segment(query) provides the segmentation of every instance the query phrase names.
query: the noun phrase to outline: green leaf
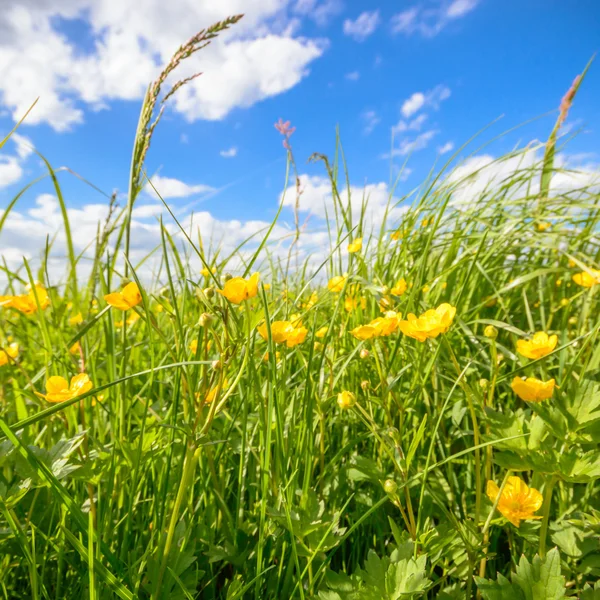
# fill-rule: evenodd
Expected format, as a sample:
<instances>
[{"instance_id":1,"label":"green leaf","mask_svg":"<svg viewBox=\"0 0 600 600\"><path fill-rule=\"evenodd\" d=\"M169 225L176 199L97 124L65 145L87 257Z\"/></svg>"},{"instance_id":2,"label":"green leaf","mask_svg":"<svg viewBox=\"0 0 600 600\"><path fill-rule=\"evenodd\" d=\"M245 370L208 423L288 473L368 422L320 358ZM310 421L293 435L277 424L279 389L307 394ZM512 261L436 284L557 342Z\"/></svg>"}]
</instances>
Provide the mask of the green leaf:
<instances>
[{"instance_id":1,"label":"green leaf","mask_svg":"<svg viewBox=\"0 0 600 600\"><path fill-rule=\"evenodd\" d=\"M523 554L515 572L512 573L510 581L499 573L497 581L475 577L476 583L484 600L563 600L566 596L565 579L561 573L561 565L559 551L554 547L543 560L537 554L531 564Z\"/></svg>"}]
</instances>

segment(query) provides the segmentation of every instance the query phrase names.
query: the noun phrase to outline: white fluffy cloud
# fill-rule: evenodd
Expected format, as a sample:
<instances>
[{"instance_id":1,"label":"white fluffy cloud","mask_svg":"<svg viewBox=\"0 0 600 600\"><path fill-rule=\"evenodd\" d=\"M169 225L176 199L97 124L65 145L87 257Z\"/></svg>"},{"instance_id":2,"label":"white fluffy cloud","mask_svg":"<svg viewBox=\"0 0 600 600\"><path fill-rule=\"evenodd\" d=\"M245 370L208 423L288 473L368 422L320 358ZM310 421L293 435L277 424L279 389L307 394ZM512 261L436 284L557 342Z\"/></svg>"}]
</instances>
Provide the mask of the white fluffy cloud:
<instances>
[{"instance_id":1,"label":"white fluffy cloud","mask_svg":"<svg viewBox=\"0 0 600 600\"><path fill-rule=\"evenodd\" d=\"M360 72L358 71L354 71L347 73L345 76L346 79L350 81L358 81L360 78Z\"/></svg>"},{"instance_id":2,"label":"white fluffy cloud","mask_svg":"<svg viewBox=\"0 0 600 600\"><path fill-rule=\"evenodd\" d=\"M343 30L344 34L350 36L356 41L361 42L365 40L375 32L380 22L380 15L378 10L373 11L366 11L362 13L354 20L346 19L343 24Z\"/></svg>"},{"instance_id":3,"label":"white fluffy cloud","mask_svg":"<svg viewBox=\"0 0 600 600\"><path fill-rule=\"evenodd\" d=\"M226 158L233 158L237 155L238 151L237 147L233 146L228 149L222 150L220 152L220 156Z\"/></svg>"},{"instance_id":4,"label":"white fluffy cloud","mask_svg":"<svg viewBox=\"0 0 600 600\"><path fill-rule=\"evenodd\" d=\"M294 12L300 15L308 17L315 21L318 25L323 26L327 24L331 19L333 17L342 11L343 5L341 0L297 0L296 4L294 7Z\"/></svg>"},{"instance_id":5,"label":"white fluffy cloud","mask_svg":"<svg viewBox=\"0 0 600 600\"><path fill-rule=\"evenodd\" d=\"M453 150L455 146L453 142L449 141L444 144L438 147L437 152L438 150L438 154L442 155L452 151Z\"/></svg>"},{"instance_id":6,"label":"white fluffy cloud","mask_svg":"<svg viewBox=\"0 0 600 600\"><path fill-rule=\"evenodd\" d=\"M438 0L437 6L431 7L426 7L422 5L416 5L400 12L393 16L391 22L392 32L409 35L417 33L425 37L434 37L453 21L463 17L470 12L479 4L479 0L454 0L450 2L446 0Z\"/></svg>"},{"instance_id":7,"label":"white fluffy cloud","mask_svg":"<svg viewBox=\"0 0 600 600\"><path fill-rule=\"evenodd\" d=\"M376 111L372 110L367 110L362 113L362 119L364 123L364 128L363 130L366 135L369 135L375 128L379 124L381 120Z\"/></svg>"},{"instance_id":8,"label":"white fluffy cloud","mask_svg":"<svg viewBox=\"0 0 600 600\"><path fill-rule=\"evenodd\" d=\"M13 133L3 149L10 148L12 143L16 155L12 154L0 153L0 189L7 187L16 183L20 180L24 172L24 165L29 156L33 153L33 143L26 137L17 133Z\"/></svg>"},{"instance_id":9,"label":"white fluffy cloud","mask_svg":"<svg viewBox=\"0 0 600 600\"><path fill-rule=\"evenodd\" d=\"M159 175L155 175L151 179L153 186L163 199L179 198L183 198L195 195L204 194L212 191L216 188L203 184L189 184L174 178L164 177ZM147 184L145 189L149 194L156 195L154 189Z\"/></svg>"},{"instance_id":10,"label":"white fluffy cloud","mask_svg":"<svg viewBox=\"0 0 600 600\"><path fill-rule=\"evenodd\" d=\"M446 86L441 84L426 92L416 92L403 102L401 109L402 115L407 119L425 107L430 107L437 110L442 102L450 97L451 93L450 89Z\"/></svg>"},{"instance_id":11,"label":"white fluffy cloud","mask_svg":"<svg viewBox=\"0 0 600 600\"><path fill-rule=\"evenodd\" d=\"M247 107L263 99L280 93L294 86L308 74L310 63L323 53L327 42L296 37L288 15L290 0L263 0L251 3L240 0L180 0L171 4L158 0L146 0L142 11L138 0L5 0L0 13L0 103L9 108L14 118L21 117L38 95L41 99L28 118L27 124L48 123L59 132L83 121L85 107L100 109L113 99L140 100L148 84L182 42L198 30L230 15L246 13L242 21L185 64L179 74L182 78L200 70L204 75L190 83L176 99L172 107L189 119L221 119L236 107ZM89 48L82 49L61 32L61 24L74 19L84 20L90 28Z\"/></svg>"}]
</instances>

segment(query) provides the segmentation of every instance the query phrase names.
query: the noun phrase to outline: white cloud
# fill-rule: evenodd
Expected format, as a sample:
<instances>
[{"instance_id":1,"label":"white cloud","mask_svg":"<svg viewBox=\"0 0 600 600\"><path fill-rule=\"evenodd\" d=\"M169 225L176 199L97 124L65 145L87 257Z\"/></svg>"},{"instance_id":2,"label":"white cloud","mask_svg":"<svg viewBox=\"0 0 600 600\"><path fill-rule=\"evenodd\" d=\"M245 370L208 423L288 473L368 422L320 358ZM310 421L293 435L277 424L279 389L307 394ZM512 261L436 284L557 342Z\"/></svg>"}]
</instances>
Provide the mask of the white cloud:
<instances>
[{"instance_id":1,"label":"white cloud","mask_svg":"<svg viewBox=\"0 0 600 600\"><path fill-rule=\"evenodd\" d=\"M353 222L357 222L361 214L363 199L367 199L365 210L365 221L367 230L380 225L385 215L389 205L388 218L392 220L396 219L407 209L397 206L398 199L393 197L390 189L387 183L381 182L362 186L351 186L340 191L341 202L347 205L349 192L352 203L352 211ZM335 213L330 180L324 177L300 174L301 193L299 200L300 212L322 219L331 218ZM285 193L284 206L292 208L296 202L296 188L292 184ZM322 243L328 243L325 237Z\"/></svg>"},{"instance_id":2,"label":"white cloud","mask_svg":"<svg viewBox=\"0 0 600 600\"><path fill-rule=\"evenodd\" d=\"M345 75L345 78L350 81L358 81L360 77L360 73L357 71L352 71L354 72L350 72Z\"/></svg>"},{"instance_id":3,"label":"white cloud","mask_svg":"<svg viewBox=\"0 0 600 600\"><path fill-rule=\"evenodd\" d=\"M428 114L423 113L412 119L407 121L401 120L394 126L392 128L392 132L394 135L410 131L420 131L425 122L428 120Z\"/></svg>"},{"instance_id":4,"label":"white cloud","mask_svg":"<svg viewBox=\"0 0 600 600\"><path fill-rule=\"evenodd\" d=\"M342 11L343 5L341 0L297 0L294 10L296 13L312 19L320 26L325 26L331 19Z\"/></svg>"},{"instance_id":5,"label":"white cloud","mask_svg":"<svg viewBox=\"0 0 600 600\"><path fill-rule=\"evenodd\" d=\"M183 198L198 194L204 194L212 191L216 188L202 184L191 185L177 179L156 175L151 178L153 186L163 199L178 198ZM149 194L156 195L151 186L147 184L145 189Z\"/></svg>"},{"instance_id":6,"label":"white cloud","mask_svg":"<svg viewBox=\"0 0 600 600\"><path fill-rule=\"evenodd\" d=\"M20 118L38 95L41 99L28 117L27 124L48 123L57 131L69 129L84 119L84 108L103 109L113 100L140 100L148 84L182 42L192 36L197 30L229 15L244 12L243 20L183 65L178 75L184 77L203 70L204 75L188 84L171 105L189 120L222 118L235 108L245 107L292 88L309 73L309 64L323 54L327 42L293 36L294 28L286 15L290 0L268 0L250 3L243 0L183 0L166 4L161 0L146 0L141 12L138 0L56 0L23 4L24 0L5 0L0 17L0 103L9 108L14 119ZM91 49L84 51L59 31L60 21L80 18L89 25Z\"/></svg>"},{"instance_id":7,"label":"white cloud","mask_svg":"<svg viewBox=\"0 0 600 600\"><path fill-rule=\"evenodd\" d=\"M4 148L10 148L11 143L16 151L16 155L0 154L0 189L17 183L22 177L24 173L24 164L34 151L33 144L29 138L17 133L13 133Z\"/></svg>"},{"instance_id":8,"label":"white cloud","mask_svg":"<svg viewBox=\"0 0 600 600\"><path fill-rule=\"evenodd\" d=\"M438 0L438 4L433 7L426 7L422 5L416 5L392 16L391 23L392 32L409 35L417 33L425 37L433 37L440 33L449 23L464 16L473 10L478 4L480 0L454 0L450 3L446 0Z\"/></svg>"},{"instance_id":9,"label":"white cloud","mask_svg":"<svg viewBox=\"0 0 600 600\"><path fill-rule=\"evenodd\" d=\"M375 32L380 22L379 10L370 11L366 11L360 14L354 21L350 19L346 19L343 24L343 30L344 34L350 36L356 41L361 42L365 40Z\"/></svg>"},{"instance_id":10,"label":"white cloud","mask_svg":"<svg viewBox=\"0 0 600 600\"><path fill-rule=\"evenodd\" d=\"M0 188L9 186L20 180L23 174L23 170L18 159L16 157L0 155Z\"/></svg>"},{"instance_id":11,"label":"white cloud","mask_svg":"<svg viewBox=\"0 0 600 600\"><path fill-rule=\"evenodd\" d=\"M401 109L402 115L407 119L425 107L430 107L437 110L442 102L450 97L452 91L446 86L441 84L424 93L422 92L415 92L403 103Z\"/></svg>"},{"instance_id":12,"label":"white cloud","mask_svg":"<svg viewBox=\"0 0 600 600\"><path fill-rule=\"evenodd\" d=\"M361 117L364 123L364 128L363 130L366 135L370 134L380 122L380 119L375 110L367 110L362 113Z\"/></svg>"},{"instance_id":13,"label":"white cloud","mask_svg":"<svg viewBox=\"0 0 600 600\"><path fill-rule=\"evenodd\" d=\"M232 158L236 156L238 152L238 148L234 146L228 149L222 150L220 152L220 156L226 158Z\"/></svg>"},{"instance_id":14,"label":"white cloud","mask_svg":"<svg viewBox=\"0 0 600 600\"><path fill-rule=\"evenodd\" d=\"M452 151L453 150L455 146L453 142L449 141L437 148L438 154L442 155Z\"/></svg>"},{"instance_id":15,"label":"white cloud","mask_svg":"<svg viewBox=\"0 0 600 600\"><path fill-rule=\"evenodd\" d=\"M400 139L397 147L392 150L392 156L405 156L424 149L427 148L430 142L440 132L436 130L428 130L418 135L414 138L404 138ZM389 159L389 154L383 156Z\"/></svg>"}]
</instances>

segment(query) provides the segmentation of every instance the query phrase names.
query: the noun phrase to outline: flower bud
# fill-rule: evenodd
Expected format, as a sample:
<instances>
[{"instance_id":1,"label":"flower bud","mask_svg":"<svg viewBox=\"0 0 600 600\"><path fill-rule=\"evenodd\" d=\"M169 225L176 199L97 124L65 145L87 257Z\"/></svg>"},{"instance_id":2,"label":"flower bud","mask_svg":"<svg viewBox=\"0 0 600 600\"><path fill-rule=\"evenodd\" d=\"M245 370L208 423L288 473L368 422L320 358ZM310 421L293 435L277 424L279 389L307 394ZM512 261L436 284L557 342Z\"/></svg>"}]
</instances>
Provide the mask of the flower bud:
<instances>
[{"instance_id":1,"label":"flower bud","mask_svg":"<svg viewBox=\"0 0 600 600\"><path fill-rule=\"evenodd\" d=\"M384 295L388 295L390 292L390 288L387 286L383 286L381 293Z\"/></svg>"},{"instance_id":2,"label":"flower bud","mask_svg":"<svg viewBox=\"0 0 600 600\"><path fill-rule=\"evenodd\" d=\"M208 287L204 289L203 292L206 297L210 299L210 298L214 297L215 292L213 287Z\"/></svg>"},{"instance_id":3,"label":"flower bud","mask_svg":"<svg viewBox=\"0 0 600 600\"><path fill-rule=\"evenodd\" d=\"M211 364L212 369L215 370L221 370L222 368L222 364L220 360L214 360Z\"/></svg>"},{"instance_id":4,"label":"flower bud","mask_svg":"<svg viewBox=\"0 0 600 600\"><path fill-rule=\"evenodd\" d=\"M479 380L479 384L482 390L485 391L487 390L489 383L488 379L482 378Z\"/></svg>"},{"instance_id":5,"label":"flower bud","mask_svg":"<svg viewBox=\"0 0 600 600\"><path fill-rule=\"evenodd\" d=\"M213 319L213 316L209 313L205 313L207 312L201 314L199 320L199 324L203 327L210 325Z\"/></svg>"},{"instance_id":6,"label":"flower bud","mask_svg":"<svg viewBox=\"0 0 600 600\"><path fill-rule=\"evenodd\" d=\"M230 273L225 273L224 277L224 281L226 282L232 279L233 279L233 275Z\"/></svg>"},{"instance_id":7,"label":"flower bud","mask_svg":"<svg viewBox=\"0 0 600 600\"><path fill-rule=\"evenodd\" d=\"M369 357L370 356L370 352L366 348L362 348L360 352L360 357L361 359L365 359Z\"/></svg>"},{"instance_id":8,"label":"flower bud","mask_svg":"<svg viewBox=\"0 0 600 600\"><path fill-rule=\"evenodd\" d=\"M560 302L560 305L563 307L567 306L569 303L569 299L565 298L562 298Z\"/></svg>"},{"instance_id":9,"label":"flower bud","mask_svg":"<svg viewBox=\"0 0 600 600\"><path fill-rule=\"evenodd\" d=\"M386 479L383 485L383 487L384 491L388 494L395 494L397 490L397 485L395 481L391 479Z\"/></svg>"},{"instance_id":10,"label":"flower bud","mask_svg":"<svg viewBox=\"0 0 600 600\"><path fill-rule=\"evenodd\" d=\"M363 391L367 391L368 390L370 386L370 382L367 380L363 380L360 385L360 386Z\"/></svg>"},{"instance_id":11,"label":"flower bud","mask_svg":"<svg viewBox=\"0 0 600 600\"><path fill-rule=\"evenodd\" d=\"M318 352L323 350L324 349L324 345L323 344L319 342L315 342L314 345L314 350Z\"/></svg>"},{"instance_id":12,"label":"flower bud","mask_svg":"<svg viewBox=\"0 0 600 600\"><path fill-rule=\"evenodd\" d=\"M498 334L498 330L495 326L491 325L489 325L485 327L484 332L484 336L489 339L494 340L497 338Z\"/></svg>"}]
</instances>

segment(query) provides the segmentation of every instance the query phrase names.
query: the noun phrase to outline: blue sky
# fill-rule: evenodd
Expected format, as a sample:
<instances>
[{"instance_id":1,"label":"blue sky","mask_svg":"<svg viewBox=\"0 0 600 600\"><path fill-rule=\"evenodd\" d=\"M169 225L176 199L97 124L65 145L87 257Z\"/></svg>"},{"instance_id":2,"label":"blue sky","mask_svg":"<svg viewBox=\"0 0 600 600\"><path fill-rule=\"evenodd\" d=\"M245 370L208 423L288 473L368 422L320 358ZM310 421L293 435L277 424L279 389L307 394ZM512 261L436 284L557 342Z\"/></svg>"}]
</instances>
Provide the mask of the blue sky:
<instances>
[{"instance_id":1,"label":"blue sky","mask_svg":"<svg viewBox=\"0 0 600 600\"><path fill-rule=\"evenodd\" d=\"M7 0L0 22L0 129L6 132L38 94L41 100L20 132L22 144L5 146L0 164L0 205L5 205L29 181L42 172L38 159L27 151L29 141L56 166L68 166L107 192L126 189L132 142L144 87L181 40L220 17L246 9L247 17L210 50L197 55L188 67L206 73L168 110L157 131L147 162L148 171L177 182L169 202L177 209L192 206L220 220L268 220L275 212L285 173L285 151L273 123L282 116L297 127L292 143L300 174L323 175L322 167L305 163L311 152L334 153L335 129L339 126L354 186L389 183L391 131L395 127L394 164L401 164L409 153L409 174L399 190L415 188L436 161L441 162L477 131L502 116L481 138L481 143L510 128L549 111L555 112L513 132L484 151L494 156L549 134L562 95L600 46L600 5L597 1L495 0L362 1L354 0L263 0L250 3L239 0L207 1L60 0L49 6L41 0ZM587 164L598 164L597 133L600 126L600 65L594 64L569 115L569 127L583 130L567 151ZM78 208L106 200L70 175L60 176L68 206ZM44 182L29 190L16 209L25 217L41 219L50 231L54 221L36 210L40 194L52 191ZM206 195L206 185L216 190Z\"/></svg>"}]
</instances>

